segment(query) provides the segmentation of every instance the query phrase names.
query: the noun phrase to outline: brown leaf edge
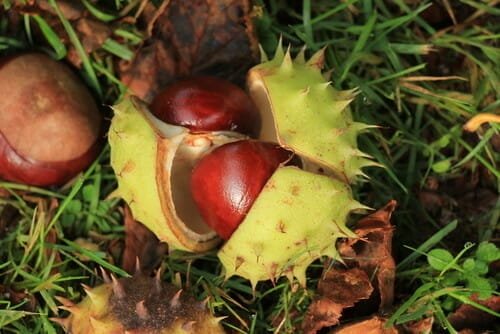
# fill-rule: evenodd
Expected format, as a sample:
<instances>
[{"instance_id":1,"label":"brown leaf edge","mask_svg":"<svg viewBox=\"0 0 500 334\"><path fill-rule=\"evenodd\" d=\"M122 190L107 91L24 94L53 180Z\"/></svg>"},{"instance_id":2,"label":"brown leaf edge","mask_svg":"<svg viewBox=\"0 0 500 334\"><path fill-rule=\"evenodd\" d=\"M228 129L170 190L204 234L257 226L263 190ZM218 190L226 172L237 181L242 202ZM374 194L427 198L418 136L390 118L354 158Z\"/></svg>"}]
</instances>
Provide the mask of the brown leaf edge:
<instances>
[{"instance_id":1,"label":"brown leaf edge","mask_svg":"<svg viewBox=\"0 0 500 334\"><path fill-rule=\"evenodd\" d=\"M360 237L356 239L347 239L338 245L339 252L348 267L358 267L365 271L368 276L377 278L372 283L375 289L373 294L370 299L372 303L378 301L378 311L383 313L389 311L392 305L394 298L394 287L396 267L395 261L392 255L392 241L394 229L390 221L392 215L397 205L397 201L391 200L383 207L377 211L361 219L355 224L354 233Z\"/></svg>"}]
</instances>

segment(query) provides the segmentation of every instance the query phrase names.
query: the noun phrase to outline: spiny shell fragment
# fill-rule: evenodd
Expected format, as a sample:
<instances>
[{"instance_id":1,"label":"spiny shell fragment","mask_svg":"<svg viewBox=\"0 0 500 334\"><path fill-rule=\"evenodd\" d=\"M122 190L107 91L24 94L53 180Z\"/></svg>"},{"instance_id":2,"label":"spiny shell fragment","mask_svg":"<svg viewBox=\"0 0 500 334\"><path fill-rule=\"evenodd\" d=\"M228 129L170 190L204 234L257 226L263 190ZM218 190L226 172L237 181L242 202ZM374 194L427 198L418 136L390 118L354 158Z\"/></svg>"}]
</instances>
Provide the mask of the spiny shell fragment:
<instances>
[{"instance_id":1,"label":"spiny shell fragment","mask_svg":"<svg viewBox=\"0 0 500 334\"><path fill-rule=\"evenodd\" d=\"M103 284L94 288L84 287L87 295L80 303L76 304L63 298L58 299L64 304L60 308L69 311L70 315L64 319L52 319L61 324L68 333L77 334L219 334L225 333L220 323L220 319L216 318L211 315L204 302L200 302L173 286L159 280L159 276L153 278L140 274L135 274L132 278L113 278L112 282Z\"/></svg>"}]
</instances>

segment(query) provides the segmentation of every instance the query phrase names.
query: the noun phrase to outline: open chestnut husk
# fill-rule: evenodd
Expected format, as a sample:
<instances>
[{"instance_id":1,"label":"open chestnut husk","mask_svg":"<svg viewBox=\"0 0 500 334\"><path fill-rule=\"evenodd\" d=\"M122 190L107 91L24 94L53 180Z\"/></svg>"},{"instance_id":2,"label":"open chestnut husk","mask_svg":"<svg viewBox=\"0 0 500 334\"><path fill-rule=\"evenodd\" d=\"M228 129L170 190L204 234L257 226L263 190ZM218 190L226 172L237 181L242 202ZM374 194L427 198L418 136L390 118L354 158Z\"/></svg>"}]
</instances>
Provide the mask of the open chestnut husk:
<instances>
[{"instance_id":1,"label":"open chestnut husk","mask_svg":"<svg viewBox=\"0 0 500 334\"><path fill-rule=\"evenodd\" d=\"M113 107L114 113L108 137L111 149L111 164L117 177L118 185L117 194L127 202L135 218L147 227L162 241L168 243L170 248L199 252L210 250L220 244L220 238L204 221L195 206L189 186L192 168L203 154L212 149L225 143L248 138L236 132L224 131L193 133L186 127L165 123L154 116L144 102L132 95Z\"/></svg>"},{"instance_id":2,"label":"open chestnut husk","mask_svg":"<svg viewBox=\"0 0 500 334\"><path fill-rule=\"evenodd\" d=\"M294 59L279 46L273 59L269 60L264 56L262 63L249 70L247 87L259 110L262 122L261 130L258 140L269 142L300 157L301 165L286 166L288 156L259 165L256 158L247 159L246 153L236 153L231 157L219 153L223 147L243 142L245 136L232 132L207 131L202 133L192 133L186 127L167 124L158 120L134 98L117 108L110 136L112 163L119 182L118 192L131 205L133 214L154 232L161 240L169 242L174 247L192 251L207 250L216 246L218 238L210 226L219 232L224 241L217 253L223 267L226 278L236 275L249 279L254 288L262 280L275 280L284 276L305 286L307 267L322 256L337 258L336 240L357 237L347 226L350 213L363 211L368 208L354 199L350 183L364 177L363 168L375 164L357 146L357 135L371 126L353 120L348 105L355 95L355 91L336 91L322 75L323 50L306 61L303 51ZM188 147L200 139L216 144L200 150ZM252 166L265 172L258 182L252 179ZM192 220L207 229L201 233L193 234ZM247 166L240 174L241 165L237 163L226 164L226 159L237 159ZM222 217L209 224L199 216L201 211L210 221L212 215ZM181 211L197 215L196 221L187 216L180 217ZM137 123L141 119L141 138L130 139L138 135ZM258 184L255 189L239 181ZM191 188L189 182L191 169L193 169ZM226 220L224 214L238 218ZM250 199L250 205L238 203ZM212 160L205 165L205 159Z\"/></svg>"},{"instance_id":3,"label":"open chestnut husk","mask_svg":"<svg viewBox=\"0 0 500 334\"><path fill-rule=\"evenodd\" d=\"M66 65L40 53L24 53L0 58L0 90L2 94L0 101L0 179L8 181L38 186L47 186L60 185L68 181L90 165L96 158L101 148L102 116L92 95L79 78Z\"/></svg>"},{"instance_id":4,"label":"open chestnut husk","mask_svg":"<svg viewBox=\"0 0 500 334\"><path fill-rule=\"evenodd\" d=\"M352 212L364 212L367 207L354 200L350 184L366 177L362 168L376 164L357 147L357 136L371 126L354 121L348 106L357 91L336 91L321 72L324 61L324 50L320 50L309 59L305 60L304 49L292 60L289 48L286 52L280 44L271 60L263 53L262 62L249 70L247 78L247 88L261 113L262 129L258 139L275 142L299 156L302 162L302 169L292 166L279 166L267 181L241 222L217 253L224 268L226 278L236 275L249 279L254 288L259 281L287 276L290 280L296 278L302 286L306 284L306 270L312 262L324 256L339 258L335 242L340 238L357 236L346 226Z\"/></svg>"},{"instance_id":5,"label":"open chestnut husk","mask_svg":"<svg viewBox=\"0 0 500 334\"><path fill-rule=\"evenodd\" d=\"M263 123L259 140L273 141L303 157L304 169L334 177L348 184L367 178L362 169L369 166L380 166L358 148L357 139L359 134L374 126L355 121L352 116L349 105L357 94L357 89L340 91L335 89L322 72L324 64L324 49L319 50L309 59L305 59L305 49L302 49L293 59L289 49L285 51L280 44L273 58L268 59L267 55L262 54L262 63L251 68L247 74L247 88L262 115Z\"/></svg>"}]
</instances>

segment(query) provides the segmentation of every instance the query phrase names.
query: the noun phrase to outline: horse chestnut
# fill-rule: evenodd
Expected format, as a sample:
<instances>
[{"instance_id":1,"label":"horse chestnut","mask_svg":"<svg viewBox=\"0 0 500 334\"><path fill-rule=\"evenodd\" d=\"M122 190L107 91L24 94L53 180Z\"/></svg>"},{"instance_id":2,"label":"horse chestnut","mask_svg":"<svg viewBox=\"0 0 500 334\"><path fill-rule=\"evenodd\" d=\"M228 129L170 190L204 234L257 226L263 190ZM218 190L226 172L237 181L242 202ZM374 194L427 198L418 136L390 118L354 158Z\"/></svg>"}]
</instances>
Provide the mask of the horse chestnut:
<instances>
[{"instance_id":1,"label":"horse chestnut","mask_svg":"<svg viewBox=\"0 0 500 334\"><path fill-rule=\"evenodd\" d=\"M168 86L156 96L150 107L153 114L166 123L183 126L194 132L219 131L233 131L255 137L260 133L260 114L253 101L244 90L232 83L220 78L204 76L185 78Z\"/></svg>"},{"instance_id":2,"label":"horse chestnut","mask_svg":"<svg viewBox=\"0 0 500 334\"><path fill-rule=\"evenodd\" d=\"M267 181L278 167L289 162L297 164L293 158L293 153L281 147L275 143L252 140L241 140L219 146L200 159L193 169L191 177L191 191L195 202L206 224L210 226L222 238L227 240L242 221Z\"/></svg>"},{"instance_id":3,"label":"horse chestnut","mask_svg":"<svg viewBox=\"0 0 500 334\"><path fill-rule=\"evenodd\" d=\"M89 91L69 68L46 55L38 53L25 53L20 55L8 56L0 61L0 90L2 94L0 101L0 178L9 181L38 186L60 185L72 178L93 162L100 150L99 136L101 129L102 118L95 102Z\"/></svg>"}]
</instances>

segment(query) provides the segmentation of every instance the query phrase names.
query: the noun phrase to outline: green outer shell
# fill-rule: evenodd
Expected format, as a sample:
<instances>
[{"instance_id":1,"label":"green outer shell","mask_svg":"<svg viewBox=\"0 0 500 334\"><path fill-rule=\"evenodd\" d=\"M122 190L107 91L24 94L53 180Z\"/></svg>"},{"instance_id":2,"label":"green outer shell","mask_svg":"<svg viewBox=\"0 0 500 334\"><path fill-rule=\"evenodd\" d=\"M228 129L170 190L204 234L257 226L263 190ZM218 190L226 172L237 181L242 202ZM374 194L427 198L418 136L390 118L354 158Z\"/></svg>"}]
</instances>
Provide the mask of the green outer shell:
<instances>
[{"instance_id":1,"label":"green outer shell","mask_svg":"<svg viewBox=\"0 0 500 334\"><path fill-rule=\"evenodd\" d=\"M203 235L188 230L186 226L177 215L171 198L169 173L161 173L159 168L169 172L172 168L172 162L179 146L188 135L187 130L181 127L170 125L163 123L154 124L154 119L148 120L147 111L137 99L126 99L114 108L114 113L108 137L111 149L111 164L117 177L118 184L117 195L123 198L129 206L135 219L141 222L149 229L162 241L168 243L170 248L198 252L212 249L220 242L215 233L211 231ZM164 148L168 147L168 151L161 156L163 160L159 166L158 159L160 146ZM168 174L165 182L158 176ZM165 205L162 206L162 199Z\"/></svg>"},{"instance_id":2,"label":"green outer shell","mask_svg":"<svg viewBox=\"0 0 500 334\"><path fill-rule=\"evenodd\" d=\"M177 241L173 234L165 233L165 226L164 217L158 195L158 191L155 178L156 174L157 135L141 113L137 111L131 100L127 99L113 108L114 114L108 136L111 149L111 164L117 177L118 183L117 194L125 200L130 207L135 219L142 222L162 240L175 245Z\"/></svg>"},{"instance_id":3,"label":"green outer shell","mask_svg":"<svg viewBox=\"0 0 500 334\"><path fill-rule=\"evenodd\" d=\"M364 153L357 149L357 135L369 125L353 121L348 105L355 96L355 91L337 91L326 81L321 72L323 64L323 49L315 55L306 63L301 52L295 60L291 59L289 52L284 53L282 47L278 47L275 57L254 67L249 71L247 83L249 91L264 114L263 121L271 124L264 124L263 140L276 140L283 146L290 148L303 157L329 169L339 178L349 183L356 179L357 175L364 175L360 168L373 164ZM267 115L272 113L272 119Z\"/></svg>"},{"instance_id":4,"label":"green outer shell","mask_svg":"<svg viewBox=\"0 0 500 334\"><path fill-rule=\"evenodd\" d=\"M296 277L303 286L306 280L305 272L308 266L315 260L325 255L333 258L337 257L336 240L341 237L356 237L356 235L345 226L347 216L353 210L367 208L352 199L351 190L348 185L335 179L305 171L294 167L280 167L271 177L257 198L244 220L218 253L226 272L226 277L237 275L249 279L254 287L259 280L275 279L281 276Z\"/></svg>"}]
</instances>

